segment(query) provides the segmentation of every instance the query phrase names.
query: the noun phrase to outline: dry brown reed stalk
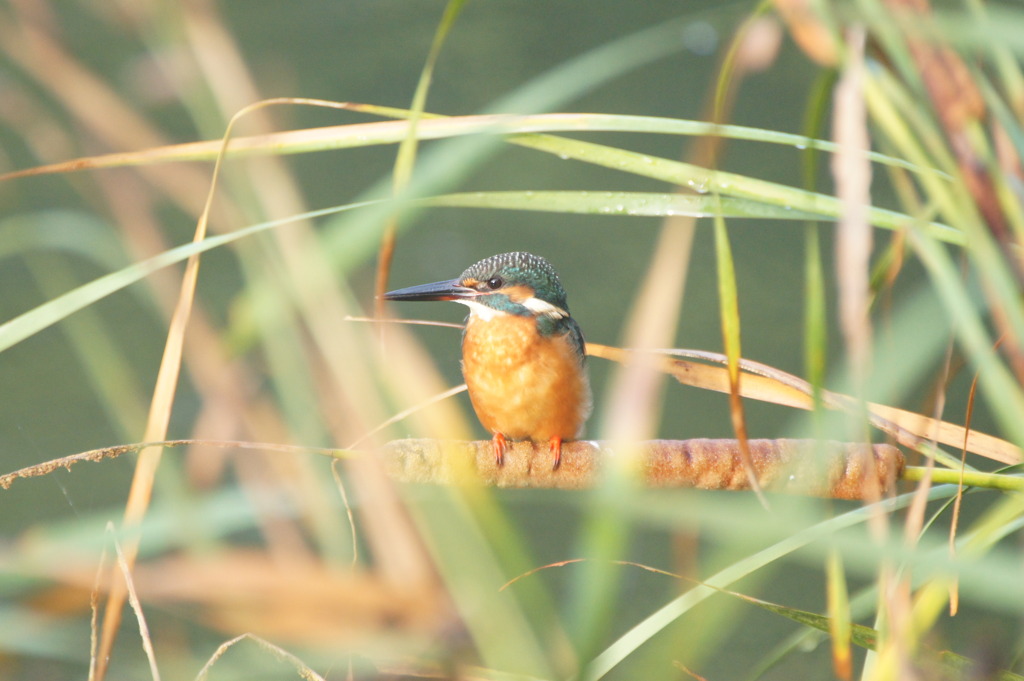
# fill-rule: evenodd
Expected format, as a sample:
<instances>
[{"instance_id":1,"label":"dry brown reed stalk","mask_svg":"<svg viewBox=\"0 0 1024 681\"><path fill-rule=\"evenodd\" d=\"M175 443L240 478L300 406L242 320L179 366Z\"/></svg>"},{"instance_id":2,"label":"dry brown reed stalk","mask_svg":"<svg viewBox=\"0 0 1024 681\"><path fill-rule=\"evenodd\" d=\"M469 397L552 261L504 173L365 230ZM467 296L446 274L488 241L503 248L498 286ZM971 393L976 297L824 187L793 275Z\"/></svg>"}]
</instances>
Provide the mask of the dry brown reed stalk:
<instances>
[{"instance_id":1,"label":"dry brown reed stalk","mask_svg":"<svg viewBox=\"0 0 1024 681\"><path fill-rule=\"evenodd\" d=\"M944 445L960 448L966 443L967 451L1011 466L1024 460L1024 451L1008 441L962 426L878 403L868 402L866 406L871 424L894 439L898 444L914 449L924 441L933 440ZM739 391L743 397L806 410L815 409L810 384L804 380L761 363L741 359L741 368L744 372ZM657 362L659 370L670 374L684 385L726 393L730 390L726 368L705 363L725 364L727 358L717 353L685 350L687 351L660 351ZM636 351L593 343L587 343L587 355L619 362L635 361ZM851 411L857 407L852 397L839 393L822 390L822 400L827 408ZM689 361L680 357L697 357L701 362Z\"/></svg>"},{"instance_id":2,"label":"dry brown reed stalk","mask_svg":"<svg viewBox=\"0 0 1024 681\"><path fill-rule=\"evenodd\" d=\"M211 670L229 649L244 641L252 641L261 649L268 652L276 658L292 665L299 677L308 681L323 681L323 677L316 672L296 656L284 649L262 638L251 633L244 633L221 644L204 665L196 677L196 681L205 681L208 677Z\"/></svg>"},{"instance_id":3,"label":"dry brown reed stalk","mask_svg":"<svg viewBox=\"0 0 1024 681\"><path fill-rule=\"evenodd\" d=\"M975 142L970 138L972 126L985 121L987 114L985 100L968 66L952 48L923 39L908 38L906 42L911 56L918 68L925 88L955 156L967 189L994 237L1006 248L1015 241L1006 216L1001 206L995 181L986 167ZM907 20L922 23L931 16L931 4L926 0L887 0L886 4L893 13ZM1017 274L1021 276L1020 261L1011 251L1007 250L1011 264L1015 266Z\"/></svg>"},{"instance_id":4,"label":"dry brown reed stalk","mask_svg":"<svg viewBox=\"0 0 1024 681\"><path fill-rule=\"evenodd\" d=\"M343 458L345 450L331 449L262 442L181 439L150 442L125 444L85 451L32 465L7 474L0 475L0 490L7 490L15 480L47 475L61 468L68 470L75 464L83 461L98 462L110 458L116 458L124 454L138 452L149 447L176 448L199 445L209 448L213 447L225 449L237 448L273 452L312 453Z\"/></svg>"},{"instance_id":5,"label":"dry brown reed stalk","mask_svg":"<svg viewBox=\"0 0 1024 681\"><path fill-rule=\"evenodd\" d=\"M408 439L389 442L378 454L388 474L398 482L449 484L471 481L499 487L529 487L563 489L581 489L594 486L602 464L615 453L608 442L578 441L564 443L561 466L553 471L549 450L523 442L513 442L504 466L496 467L489 441L464 441L425 439ZM771 491L846 499L862 499L866 485L877 486L883 495L891 492L904 471L904 456L895 446L792 439L749 439L752 464L758 483ZM644 482L650 487L691 487L720 490L751 490L738 441L727 439L694 439L690 440L653 440L637 443L635 451L642 457ZM197 444L192 439L114 446L60 458L0 476L0 489L7 489L16 479L41 476L82 461L100 461L151 446L176 447ZM296 453L312 453L339 458L356 458L360 454L343 450L233 441L204 441L202 445Z\"/></svg>"},{"instance_id":6,"label":"dry brown reed stalk","mask_svg":"<svg viewBox=\"0 0 1024 681\"><path fill-rule=\"evenodd\" d=\"M475 482L498 487L527 488L586 489L597 484L601 470L616 453L609 442L579 441L563 443L561 465L553 471L549 451L526 442L511 443L504 465L497 467L489 441L449 441L409 439L390 442L382 451L389 474L402 482L448 484ZM759 485L768 491L843 499L864 499L866 494L892 493L904 467L904 455L894 446L787 439L749 439L751 463ZM751 486L737 439L694 439L690 440L651 440L633 445L641 460L642 482L651 487L689 487L718 490L751 490Z\"/></svg>"}]
</instances>

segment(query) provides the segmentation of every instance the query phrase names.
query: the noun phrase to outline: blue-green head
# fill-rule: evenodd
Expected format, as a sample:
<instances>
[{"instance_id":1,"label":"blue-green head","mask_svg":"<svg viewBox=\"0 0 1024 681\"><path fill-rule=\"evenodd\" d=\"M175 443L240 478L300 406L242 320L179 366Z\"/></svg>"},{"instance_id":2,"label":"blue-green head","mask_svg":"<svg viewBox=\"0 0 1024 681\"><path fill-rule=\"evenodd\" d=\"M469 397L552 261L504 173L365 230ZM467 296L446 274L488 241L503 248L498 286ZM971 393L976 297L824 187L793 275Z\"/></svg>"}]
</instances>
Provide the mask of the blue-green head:
<instances>
[{"instance_id":1,"label":"blue-green head","mask_svg":"<svg viewBox=\"0 0 1024 681\"><path fill-rule=\"evenodd\" d=\"M389 292L384 297L389 300L449 300L468 305L472 315L482 319L492 319L501 315L516 315L536 318L540 332L546 335L565 331L567 324L571 323L565 291L556 272L546 259L528 252L509 252L489 257L470 266L456 279L411 287Z\"/></svg>"}]
</instances>

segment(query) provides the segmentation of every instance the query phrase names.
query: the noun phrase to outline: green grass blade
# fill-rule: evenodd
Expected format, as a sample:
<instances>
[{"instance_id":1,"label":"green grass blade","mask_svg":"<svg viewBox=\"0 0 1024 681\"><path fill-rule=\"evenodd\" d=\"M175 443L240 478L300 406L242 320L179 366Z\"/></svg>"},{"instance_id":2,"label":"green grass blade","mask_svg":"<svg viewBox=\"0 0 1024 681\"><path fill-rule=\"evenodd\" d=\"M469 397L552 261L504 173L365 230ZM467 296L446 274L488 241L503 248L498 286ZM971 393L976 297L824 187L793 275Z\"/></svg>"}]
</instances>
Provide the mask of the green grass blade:
<instances>
[{"instance_id":1,"label":"green grass blade","mask_svg":"<svg viewBox=\"0 0 1024 681\"><path fill-rule=\"evenodd\" d=\"M423 114L436 63L446 39L449 34L465 3L464 0L450 0L446 5L443 17L435 32L427 58L420 75L410 108L409 125L406 133L400 144L394 168L394 181L396 190L400 191L406 184L411 176L415 162L419 142L418 125Z\"/></svg>"},{"instance_id":2,"label":"green grass blade","mask_svg":"<svg viewBox=\"0 0 1024 681\"><path fill-rule=\"evenodd\" d=\"M831 551L826 564L827 586L827 597L829 617L825 618L827 627L832 639L832 657L836 676L842 679L849 679L852 675L852 663L851 644L864 645L857 637L861 632L852 624L849 597L841 554L837 551Z\"/></svg>"},{"instance_id":3,"label":"green grass blade","mask_svg":"<svg viewBox=\"0 0 1024 681\"><path fill-rule=\"evenodd\" d=\"M864 522L881 507L890 511L910 504L914 494L905 494L889 502L862 507L831 519L818 523L764 549L756 552L736 562L707 579L703 583L671 601L636 625L592 660L582 677L583 681L596 681L603 678L638 648L700 603L744 577L812 543L829 537L841 530ZM934 498L951 495L952 489L948 488L934 488L931 492Z\"/></svg>"},{"instance_id":4,"label":"green grass blade","mask_svg":"<svg viewBox=\"0 0 1024 681\"><path fill-rule=\"evenodd\" d=\"M523 115L500 114L447 117L425 112L415 128L416 140L421 141L478 135L513 136L521 134L569 132L618 132L691 136L711 136L788 146L798 150L810 149L832 153L837 149L834 143L814 137L745 126L649 116L584 113L558 113ZM232 138L225 158L265 155L288 155L396 144L409 138L411 110L365 104L342 104L336 105L343 109L400 119L396 121L351 124L288 131L262 136ZM67 172L88 169L137 166L159 163L215 160L221 146L221 140L173 145L138 152L122 153L77 159L73 164L61 164L11 173L0 178L55 172ZM886 154L870 152L869 159L879 164L903 168L916 173L949 179L945 172Z\"/></svg>"},{"instance_id":5,"label":"green grass blade","mask_svg":"<svg viewBox=\"0 0 1024 681\"><path fill-rule=\"evenodd\" d=\"M171 249L150 258L94 280L30 310L0 325L0 352L14 345L85 307L140 280L158 270L185 260L192 255L205 252L253 234L298 221L368 206L372 201L305 213L287 218L257 224L229 233L207 238L200 242L190 243Z\"/></svg>"},{"instance_id":6,"label":"green grass blade","mask_svg":"<svg viewBox=\"0 0 1024 681\"><path fill-rule=\"evenodd\" d=\"M675 216L748 218L778 220L815 219L827 221L830 217L773 205L746 198L661 193L600 191L504 191L451 194L424 199L420 203L433 206L462 207L606 215L661 217Z\"/></svg>"},{"instance_id":7,"label":"green grass blade","mask_svg":"<svg viewBox=\"0 0 1024 681\"><path fill-rule=\"evenodd\" d=\"M739 368L739 361L742 355L741 348L741 330L734 261L725 222L719 213L714 220L716 263L716 272L719 295L719 305L724 349L728 359L728 368L732 380L738 380Z\"/></svg>"},{"instance_id":8,"label":"green grass blade","mask_svg":"<svg viewBox=\"0 0 1024 681\"><path fill-rule=\"evenodd\" d=\"M1024 394L1012 374L1000 360L994 348L995 343L989 336L980 318L977 301L972 299L962 284L958 269L952 262L947 252L937 243L923 235L917 235L913 240L916 251L931 274L933 285L940 296L951 319L952 326L961 344L970 357L981 377L980 388L994 414L1009 437L1018 444L1024 444L1024 421L1020 418L1024 411Z\"/></svg>"},{"instance_id":9,"label":"green grass blade","mask_svg":"<svg viewBox=\"0 0 1024 681\"><path fill-rule=\"evenodd\" d=\"M724 171L711 170L688 163L666 159L598 144L544 135L531 135L512 138L515 144L598 165L692 189L698 193L716 192L722 195L750 199L781 207L785 210L795 210L837 218L843 211L842 203L834 197ZM908 216L897 212L871 206L868 211L868 218L872 225L889 229L904 229L912 219ZM924 230L934 238L958 245L966 244L962 231L937 223L929 223Z\"/></svg>"}]
</instances>

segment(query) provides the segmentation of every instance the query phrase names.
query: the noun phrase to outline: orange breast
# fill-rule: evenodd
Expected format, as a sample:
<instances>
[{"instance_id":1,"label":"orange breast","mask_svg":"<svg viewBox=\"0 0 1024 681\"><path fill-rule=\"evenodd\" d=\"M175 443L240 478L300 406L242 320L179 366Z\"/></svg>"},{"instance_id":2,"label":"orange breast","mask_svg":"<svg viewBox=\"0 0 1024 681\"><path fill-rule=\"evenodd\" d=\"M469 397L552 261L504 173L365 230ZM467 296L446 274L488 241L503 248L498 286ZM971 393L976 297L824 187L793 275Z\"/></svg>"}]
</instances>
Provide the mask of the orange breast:
<instances>
[{"instance_id":1,"label":"orange breast","mask_svg":"<svg viewBox=\"0 0 1024 681\"><path fill-rule=\"evenodd\" d=\"M511 439L527 439L542 441L557 437L569 440L577 437L591 409L591 394L587 376L567 336L542 337L537 333L536 323L532 318L509 315L483 320L474 316L469 320L463 341L463 372L473 406L482 424L492 433L500 433Z\"/></svg>"}]
</instances>

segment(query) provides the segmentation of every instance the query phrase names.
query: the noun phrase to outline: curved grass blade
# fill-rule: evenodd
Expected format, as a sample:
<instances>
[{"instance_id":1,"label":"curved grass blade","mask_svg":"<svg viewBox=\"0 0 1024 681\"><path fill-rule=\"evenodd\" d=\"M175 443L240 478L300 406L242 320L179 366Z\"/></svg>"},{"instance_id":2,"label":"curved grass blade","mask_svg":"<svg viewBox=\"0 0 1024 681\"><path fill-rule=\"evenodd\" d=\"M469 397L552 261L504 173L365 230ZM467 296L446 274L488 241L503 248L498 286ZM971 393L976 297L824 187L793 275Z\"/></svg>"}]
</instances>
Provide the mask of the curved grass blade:
<instances>
[{"instance_id":1,"label":"curved grass blade","mask_svg":"<svg viewBox=\"0 0 1024 681\"><path fill-rule=\"evenodd\" d=\"M260 223L229 233L182 245L89 282L28 311L0 325L0 353L14 345L83 308L144 278L155 271L185 260L192 255L207 251L259 232L298 221L383 203L385 201L372 201L309 212L287 218Z\"/></svg>"},{"instance_id":2,"label":"curved grass blade","mask_svg":"<svg viewBox=\"0 0 1024 681\"><path fill-rule=\"evenodd\" d=\"M785 209L838 217L843 214L844 204L834 197L777 183L719 170L711 170L688 163L657 157L598 144L545 135L516 136L511 141L518 145L549 152L564 158L570 158L689 188L698 193L716 192L722 195L749 199L779 206ZM911 217L896 211L868 206L868 221L874 226L889 229L904 229L913 221ZM958 245L966 245L965 235L959 230L944 224L931 222L922 227L932 238Z\"/></svg>"},{"instance_id":3,"label":"curved grass blade","mask_svg":"<svg viewBox=\"0 0 1024 681\"><path fill-rule=\"evenodd\" d=\"M528 133L587 132L620 132L690 136L711 136L789 146L799 150L810 149L834 153L837 146L832 142L807 136L736 125L647 116L588 113L557 113L526 115L488 114L446 117L425 112L415 127L416 138L421 141L482 134L511 136ZM227 147L226 158L267 155L288 155L401 143L410 133L412 111L353 102L334 102L301 98L287 99L283 98L266 102L332 108L397 118L401 120L328 126L233 138ZM214 161L222 145L221 139L163 146L139 151L97 155L0 174L0 181L30 176L171 162ZM875 162L948 179L948 173L878 152L871 152L869 158Z\"/></svg>"},{"instance_id":4,"label":"curved grass blade","mask_svg":"<svg viewBox=\"0 0 1024 681\"><path fill-rule=\"evenodd\" d=\"M637 624L593 659L581 675L582 681L596 681L603 678L648 641L718 591L785 556L819 543L824 545L840 536L841 531L866 522L874 514L893 511L909 506L916 494L912 492L891 499L864 506L798 531L769 546L738 561L707 579L703 583L669 602ZM1018 560L1013 551L1008 551L984 567L963 561L956 565L972 578L971 583L976 587L975 594L986 603L1002 606L1007 612L1015 612L1017 596L1021 593ZM873 570L880 552L890 552L896 558L912 559L916 575L921 578L952 568L945 545L937 542L928 553L912 552L894 539L890 545L879 547L868 556L850 546L843 552L846 559L866 570ZM741 521L728 518L724 508L715 510L703 507L701 523L710 523L710 529L726 532L730 527L746 536L757 531L755 524L766 530L778 521L764 514L754 518L745 513ZM669 500L659 505L645 498L622 510L649 519L658 519L671 524L680 522L679 505ZM958 491L955 485L934 486L929 492L929 501L952 497ZM828 549L824 546L816 546L815 557ZM851 540L859 547L863 538ZM707 506L717 506L709 501Z\"/></svg>"},{"instance_id":5,"label":"curved grass blade","mask_svg":"<svg viewBox=\"0 0 1024 681\"><path fill-rule=\"evenodd\" d=\"M953 322L953 328L960 342L975 364L980 374L979 385L996 417L1015 443L1024 445L1024 421L1019 416L1024 413L1024 393L1012 374L1000 360L979 317L979 311L960 282L956 267L951 262L949 254L938 244L924 236L911 232L916 249L929 272L937 292L943 300Z\"/></svg>"},{"instance_id":6,"label":"curved grass blade","mask_svg":"<svg viewBox=\"0 0 1024 681\"><path fill-rule=\"evenodd\" d=\"M449 0L445 8L444 14L436 30L413 97L411 112L405 137L400 143L393 170L393 187L395 195L401 193L408 184L412 176L420 141L418 133L418 127L422 118L436 63L446 39L464 5L464 0ZM381 240L381 246L378 254L374 293L376 298L375 317L384 317L384 301L383 296L386 290L390 268L396 244L397 216L393 216L386 225Z\"/></svg>"},{"instance_id":7,"label":"curved grass blade","mask_svg":"<svg viewBox=\"0 0 1024 681\"><path fill-rule=\"evenodd\" d=\"M797 219L832 220L830 216L790 209L745 198L680 194L662 193L599 191L527 191L506 191L459 193L424 199L420 203L433 206L485 208L607 215L662 217L674 216L747 218L792 220Z\"/></svg>"}]
</instances>

